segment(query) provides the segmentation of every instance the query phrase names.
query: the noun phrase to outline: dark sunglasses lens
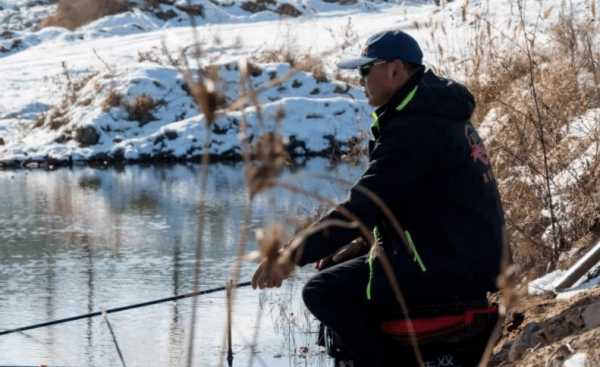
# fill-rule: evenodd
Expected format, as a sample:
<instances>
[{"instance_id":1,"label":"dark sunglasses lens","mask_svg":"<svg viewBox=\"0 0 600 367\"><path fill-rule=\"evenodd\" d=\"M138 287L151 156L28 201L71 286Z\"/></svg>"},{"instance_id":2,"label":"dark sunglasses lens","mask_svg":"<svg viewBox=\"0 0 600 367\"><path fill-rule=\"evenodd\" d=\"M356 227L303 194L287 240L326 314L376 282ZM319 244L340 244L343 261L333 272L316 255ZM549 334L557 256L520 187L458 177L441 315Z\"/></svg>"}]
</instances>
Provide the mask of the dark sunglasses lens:
<instances>
[{"instance_id":1,"label":"dark sunglasses lens","mask_svg":"<svg viewBox=\"0 0 600 367\"><path fill-rule=\"evenodd\" d=\"M368 75L372 66L371 62L370 64L368 64L364 65L359 68L359 72L361 77L364 78Z\"/></svg>"}]
</instances>

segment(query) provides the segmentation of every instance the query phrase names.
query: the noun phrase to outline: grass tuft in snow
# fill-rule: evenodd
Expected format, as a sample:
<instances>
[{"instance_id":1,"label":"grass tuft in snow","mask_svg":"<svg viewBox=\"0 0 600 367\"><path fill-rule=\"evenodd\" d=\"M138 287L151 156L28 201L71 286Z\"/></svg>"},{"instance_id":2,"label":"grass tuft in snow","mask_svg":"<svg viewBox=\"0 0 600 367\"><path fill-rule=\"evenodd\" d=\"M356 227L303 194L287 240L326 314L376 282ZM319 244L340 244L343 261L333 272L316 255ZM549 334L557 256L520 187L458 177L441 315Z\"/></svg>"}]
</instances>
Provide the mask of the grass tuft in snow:
<instances>
[{"instance_id":1,"label":"grass tuft in snow","mask_svg":"<svg viewBox=\"0 0 600 367\"><path fill-rule=\"evenodd\" d=\"M150 122L157 119L153 114L153 111L160 106L165 104L165 102L160 100L155 100L150 96L143 94L136 97L131 101L125 105L126 110L128 114L128 119L132 121L138 121L141 127Z\"/></svg>"}]
</instances>

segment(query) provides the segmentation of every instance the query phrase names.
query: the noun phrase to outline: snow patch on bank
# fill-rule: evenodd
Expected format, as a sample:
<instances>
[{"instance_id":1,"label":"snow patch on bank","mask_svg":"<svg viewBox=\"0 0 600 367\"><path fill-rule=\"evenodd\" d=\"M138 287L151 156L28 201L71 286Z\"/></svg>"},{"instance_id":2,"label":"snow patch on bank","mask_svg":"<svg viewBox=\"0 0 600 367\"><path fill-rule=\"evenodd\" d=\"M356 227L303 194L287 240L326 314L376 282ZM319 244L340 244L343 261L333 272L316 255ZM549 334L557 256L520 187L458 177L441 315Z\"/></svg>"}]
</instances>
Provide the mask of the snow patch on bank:
<instances>
[{"instance_id":1,"label":"snow patch on bank","mask_svg":"<svg viewBox=\"0 0 600 367\"><path fill-rule=\"evenodd\" d=\"M531 295L540 295L548 292L552 292L555 288L558 283L563 277L567 272L563 270L556 270L528 283L528 293Z\"/></svg>"},{"instance_id":2,"label":"snow patch on bank","mask_svg":"<svg viewBox=\"0 0 600 367\"><path fill-rule=\"evenodd\" d=\"M26 162L50 161L54 164L77 161L144 161L154 159L175 159L180 160L199 159L205 152L205 135L210 134L207 153L218 159L238 159L242 154L242 138L248 144L263 134L276 131L282 134L291 156L309 156L347 153L365 137L368 121L368 106L361 91L342 82L327 81L302 71L294 72L288 64L274 63L252 65L251 87L257 91L266 86L258 96L260 112L252 105L245 104L238 111L218 110L216 119L207 132L205 116L200 112L188 87L176 68L147 62L139 65L127 67L114 74L92 74L77 82L80 86L71 86L61 104L39 114L37 120L23 122L23 117L35 115L33 111L45 111L46 105L32 105L19 115L21 129L4 134L0 128L0 137L4 136L4 146L0 146L0 162L9 165ZM218 69L221 80L218 88L222 93L223 105L228 106L240 98L240 71L236 62L212 66ZM273 81L281 78L282 82L271 85ZM243 130L243 120L248 126Z\"/></svg>"},{"instance_id":3,"label":"snow patch on bank","mask_svg":"<svg viewBox=\"0 0 600 367\"><path fill-rule=\"evenodd\" d=\"M586 364L587 358L587 354L583 353L576 353L571 356L565 360L562 366L565 367L585 367L588 365Z\"/></svg>"},{"instance_id":4,"label":"snow patch on bank","mask_svg":"<svg viewBox=\"0 0 600 367\"><path fill-rule=\"evenodd\" d=\"M555 291L556 288L568 273L570 269L562 270L556 270L528 283L528 291L529 295L539 295L551 292L556 293L558 299L569 299L583 292L600 286L600 262L590 269L583 275L568 289L562 290L559 292ZM584 257L589 255L593 252L589 250L588 254L581 258L574 266L583 261ZM595 246L600 245L598 242ZM595 248L593 246L589 248Z\"/></svg>"}]
</instances>

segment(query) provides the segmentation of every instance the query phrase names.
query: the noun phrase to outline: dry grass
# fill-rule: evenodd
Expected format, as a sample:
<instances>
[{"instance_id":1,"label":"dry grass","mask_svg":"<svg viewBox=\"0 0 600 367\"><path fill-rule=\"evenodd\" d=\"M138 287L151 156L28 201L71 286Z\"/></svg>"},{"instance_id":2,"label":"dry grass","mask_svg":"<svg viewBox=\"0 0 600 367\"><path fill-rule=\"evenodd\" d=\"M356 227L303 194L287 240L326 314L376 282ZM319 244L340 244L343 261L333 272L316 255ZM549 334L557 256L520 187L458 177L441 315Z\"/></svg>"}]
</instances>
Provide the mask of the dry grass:
<instances>
[{"instance_id":1,"label":"dry grass","mask_svg":"<svg viewBox=\"0 0 600 367\"><path fill-rule=\"evenodd\" d=\"M309 73L314 77L317 82L328 82L329 80L325 71L324 66L322 59L309 55L304 55L298 58L297 57L295 64L293 65L296 69L305 71Z\"/></svg>"},{"instance_id":2,"label":"dry grass","mask_svg":"<svg viewBox=\"0 0 600 367\"><path fill-rule=\"evenodd\" d=\"M103 101L101 105L102 111L106 112L112 108L115 107L121 106L123 102L123 96L119 93L113 89L111 89L106 97Z\"/></svg>"},{"instance_id":3,"label":"dry grass","mask_svg":"<svg viewBox=\"0 0 600 367\"><path fill-rule=\"evenodd\" d=\"M329 80L325 70L322 58L316 57L309 54L304 54L300 55L292 50L283 48L284 49L269 51L264 53L254 58L254 61L261 63L268 63L272 62L283 63L287 63L296 70L300 70L312 74L315 79L319 82L328 82Z\"/></svg>"},{"instance_id":4,"label":"dry grass","mask_svg":"<svg viewBox=\"0 0 600 367\"><path fill-rule=\"evenodd\" d=\"M121 13L131 9L132 5L125 0L60 0L57 8L55 14L48 17L41 22L41 27L48 27L52 26L63 27L72 30L91 22L104 16Z\"/></svg>"},{"instance_id":5,"label":"dry grass","mask_svg":"<svg viewBox=\"0 0 600 367\"><path fill-rule=\"evenodd\" d=\"M47 126L51 129L56 130L69 123L69 120L67 115L70 108L76 104L83 105L88 105L92 102L87 98L80 100L80 91L99 73L93 73L77 79L72 78L65 62L63 62L63 75L66 88L65 92L60 103L48 111L39 115L34 123L33 128L39 128L43 126Z\"/></svg>"},{"instance_id":6,"label":"dry grass","mask_svg":"<svg viewBox=\"0 0 600 367\"><path fill-rule=\"evenodd\" d=\"M573 182L565 186L559 179L572 167L572 162L594 143L600 143L599 131L589 131L585 137L577 139L568 138L569 125L574 119L591 109L600 107L598 30L598 25L590 20L578 21L563 15L554 27L550 44L543 47L533 47L534 42L528 45L515 46L510 52L496 53L489 27L474 49L472 63L467 66L468 84L478 103L475 122L490 120L483 125L494 130L487 141L506 212L509 236L514 259L528 275L535 276L547 270L547 263L557 265L561 253L588 240L591 232L597 231L600 220L600 192L598 182L600 175L598 151L588 162L588 167L581 172L572 172ZM480 45L487 40L489 45Z\"/></svg>"},{"instance_id":7,"label":"dry grass","mask_svg":"<svg viewBox=\"0 0 600 367\"><path fill-rule=\"evenodd\" d=\"M156 119L153 113L156 108L164 104L164 101L156 101L151 97L147 95L141 95L128 102L125 106L126 110L128 114L128 119L132 121L138 121L141 127L142 126Z\"/></svg>"}]
</instances>

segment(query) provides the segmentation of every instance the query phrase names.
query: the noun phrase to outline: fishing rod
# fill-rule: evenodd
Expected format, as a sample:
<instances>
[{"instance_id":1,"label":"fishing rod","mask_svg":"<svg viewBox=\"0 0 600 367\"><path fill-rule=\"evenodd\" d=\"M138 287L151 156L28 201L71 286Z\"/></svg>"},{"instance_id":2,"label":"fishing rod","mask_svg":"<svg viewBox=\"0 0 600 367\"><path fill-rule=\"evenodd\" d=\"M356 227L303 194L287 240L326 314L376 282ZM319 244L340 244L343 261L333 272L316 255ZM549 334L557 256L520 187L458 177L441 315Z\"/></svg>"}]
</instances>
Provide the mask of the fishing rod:
<instances>
[{"instance_id":1,"label":"fishing rod","mask_svg":"<svg viewBox=\"0 0 600 367\"><path fill-rule=\"evenodd\" d=\"M183 299L227 290L230 287L224 286L215 288L183 294L171 297L154 300L115 308L110 309L103 311L98 311L85 314L36 324L7 330L0 331L0 336L40 328L69 322L93 317L100 316L105 312L106 314L119 312L139 308L171 301L175 301ZM252 282L243 282L230 286L234 288L240 288L250 286Z\"/></svg>"}]
</instances>

